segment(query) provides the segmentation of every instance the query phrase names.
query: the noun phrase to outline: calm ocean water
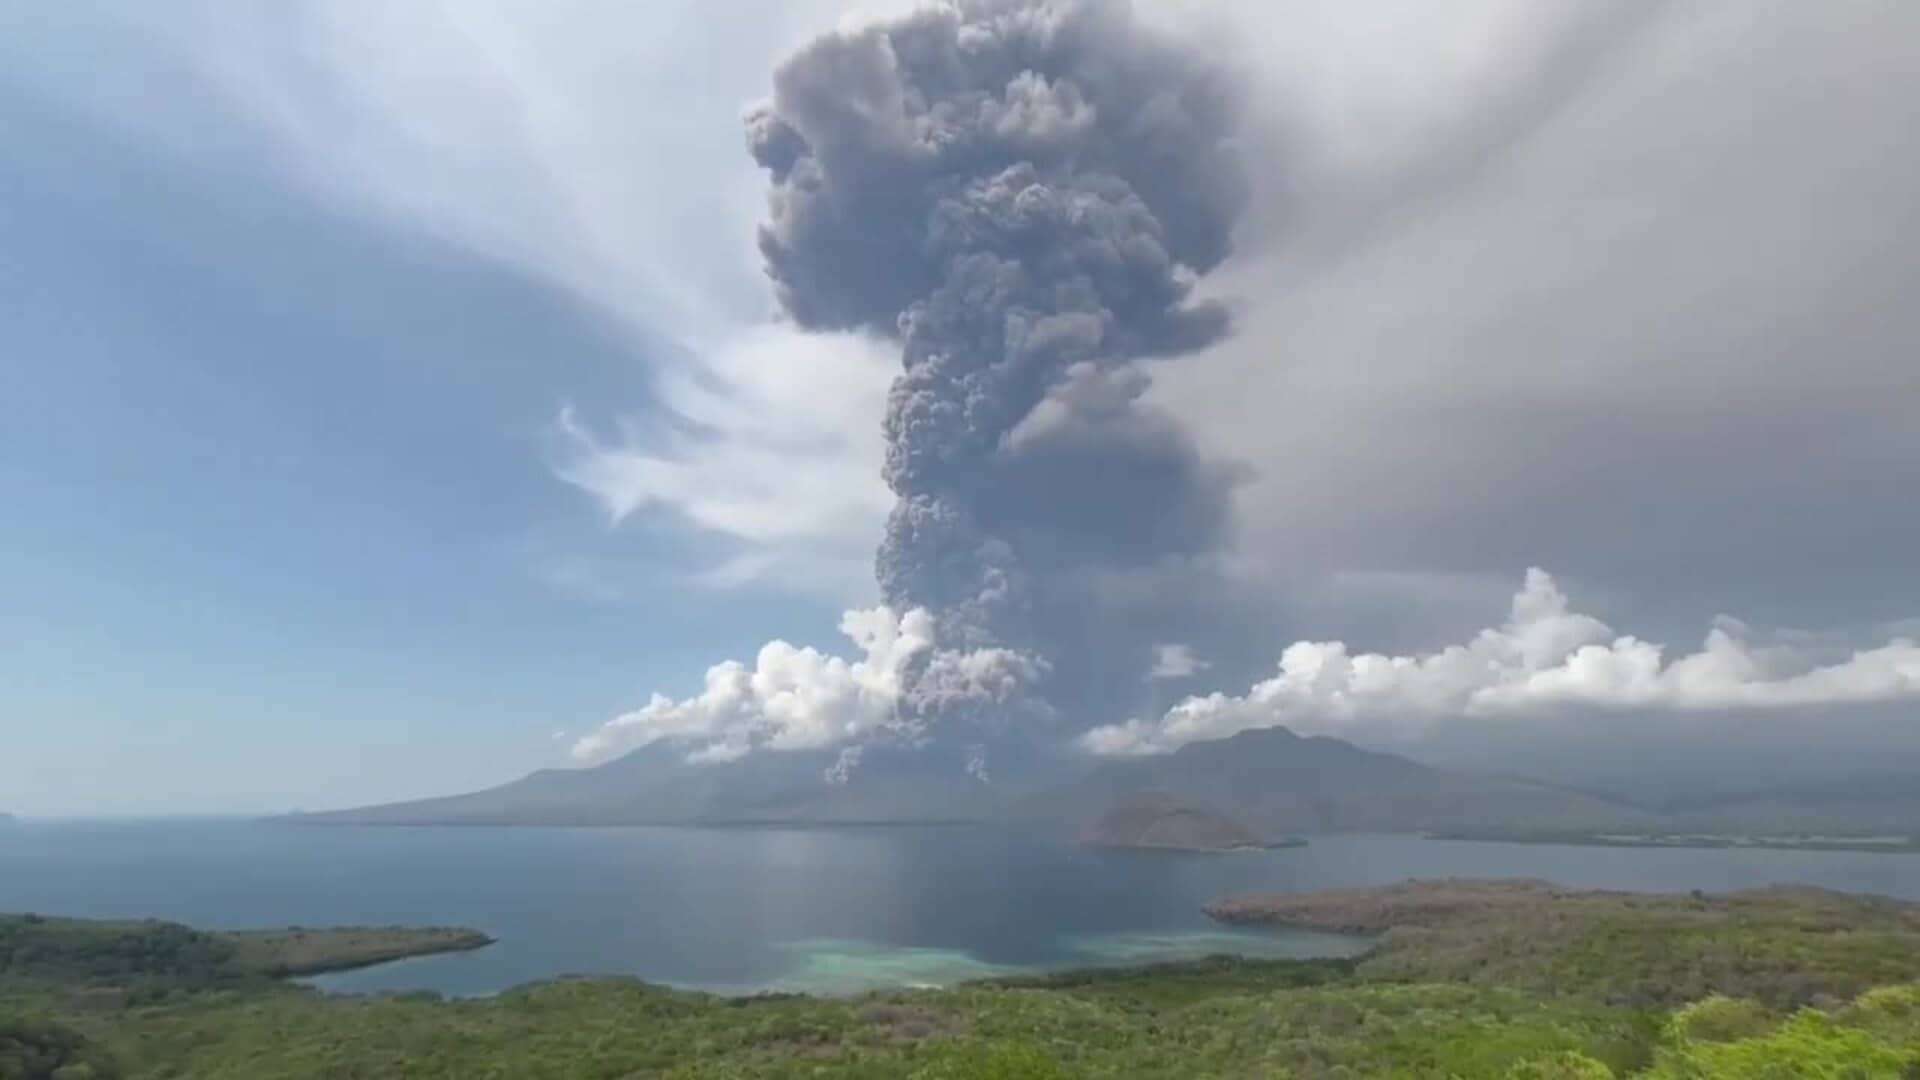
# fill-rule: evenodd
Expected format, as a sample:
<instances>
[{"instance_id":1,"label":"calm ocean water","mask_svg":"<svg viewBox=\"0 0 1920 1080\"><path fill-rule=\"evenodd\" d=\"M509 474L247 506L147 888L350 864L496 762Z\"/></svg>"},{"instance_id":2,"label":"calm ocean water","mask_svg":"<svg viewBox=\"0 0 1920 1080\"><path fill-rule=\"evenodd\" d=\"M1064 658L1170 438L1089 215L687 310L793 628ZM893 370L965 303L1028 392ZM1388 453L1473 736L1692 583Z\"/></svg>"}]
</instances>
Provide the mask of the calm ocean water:
<instances>
[{"instance_id":1,"label":"calm ocean water","mask_svg":"<svg viewBox=\"0 0 1920 1080\"><path fill-rule=\"evenodd\" d=\"M399 923L472 925L499 937L499 944L475 953L417 959L317 980L341 991L431 989L454 994L484 994L534 979L572 973L611 973L728 992L787 989L839 992L886 985L937 984L990 974L1234 952L1264 955L1329 955L1357 947L1353 940L1317 934L1233 932L1206 921L1199 907L1214 896L1242 890L1305 890L1441 876L1531 876L1575 886L1680 891L1795 882L1920 899L1920 855L1719 850L1620 849L1432 841L1406 836L1317 837L1309 848L1226 855L1092 851L987 828L725 829L639 828L577 829L298 827L266 823L29 824L0 829L0 909L93 917L162 917L210 928Z\"/></svg>"}]
</instances>

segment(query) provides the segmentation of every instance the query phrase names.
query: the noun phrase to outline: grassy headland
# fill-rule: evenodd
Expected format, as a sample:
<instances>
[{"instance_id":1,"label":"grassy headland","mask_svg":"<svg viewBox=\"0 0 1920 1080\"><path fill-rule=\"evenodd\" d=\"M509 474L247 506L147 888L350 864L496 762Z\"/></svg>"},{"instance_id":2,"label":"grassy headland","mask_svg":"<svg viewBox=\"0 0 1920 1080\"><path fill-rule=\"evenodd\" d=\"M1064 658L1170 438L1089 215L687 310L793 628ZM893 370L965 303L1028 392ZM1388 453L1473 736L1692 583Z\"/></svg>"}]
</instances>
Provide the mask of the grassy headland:
<instances>
[{"instance_id":1,"label":"grassy headland","mask_svg":"<svg viewBox=\"0 0 1920 1080\"><path fill-rule=\"evenodd\" d=\"M483 933L463 928L357 927L311 929L296 927L278 930L228 932L219 936L235 944L235 962L244 969L279 976L301 976L349 970L409 957L473 950L491 944L494 939Z\"/></svg>"},{"instance_id":2,"label":"grassy headland","mask_svg":"<svg viewBox=\"0 0 1920 1080\"><path fill-rule=\"evenodd\" d=\"M363 927L237 931L202 931L163 921L96 921L25 915L0 915L0 988L43 985L78 987L165 988L219 986L352 969L406 957L475 949L492 943L492 938L478 931L455 928Z\"/></svg>"},{"instance_id":3,"label":"grassy headland","mask_svg":"<svg viewBox=\"0 0 1920 1080\"><path fill-rule=\"evenodd\" d=\"M1081 972L844 998L725 998L616 979L553 980L482 1000L442 1001L431 995L339 999L266 978L224 979L233 956L207 964L195 932L173 927L159 937L180 947L108 949L139 960L133 968L76 959L11 966L0 982L0 1076L262 1078L291 1077L985 1077L1595 1077L1916 1076L1920 1059L1920 909L1896 902L1797 888L1705 897L1568 892L1540 883L1436 882L1379 890L1224 901L1213 909L1221 918L1380 932L1380 948L1357 960L1255 961L1224 958L1132 970ZM99 935L153 939L153 924L95 924ZM145 996L109 993L141 981Z\"/></svg>"}]
</instances>

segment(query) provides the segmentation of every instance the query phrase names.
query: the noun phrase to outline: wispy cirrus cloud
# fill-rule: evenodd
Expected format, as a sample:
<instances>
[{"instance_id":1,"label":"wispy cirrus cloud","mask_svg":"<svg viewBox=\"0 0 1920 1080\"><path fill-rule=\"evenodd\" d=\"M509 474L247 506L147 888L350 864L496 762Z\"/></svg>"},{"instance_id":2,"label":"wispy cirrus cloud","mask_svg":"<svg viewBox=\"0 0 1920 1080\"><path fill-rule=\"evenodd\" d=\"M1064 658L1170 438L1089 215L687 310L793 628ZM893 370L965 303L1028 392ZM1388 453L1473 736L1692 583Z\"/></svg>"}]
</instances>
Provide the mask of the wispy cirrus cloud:
<instances>
[{"instance_id":1,"label":"wispy cirrus cloud","mask_svg":"<svg viewBox=\"0 0 1920 1080\"><path fill-rule=\"evenodd\" d=\"M891 368L854 335L800 336L775 319L752 237L764 203L763 178L741 145L740 111L762 93L772 58L842 10L834 0L760 4L749 18L714 18L706 5L679 0L637 8L591 0L344 7L301 0L245 12L190 0L163 19L126 15L157 42L166 42L245 137L271 150L287 183L337 208L474 253L544 284L573 301L598 332L623 340L654 385L648 400L578 401L553 422L555 474L591 495L614 518L713 537L716 556L653 578L713 587L770 586L861 604L872 599L871 555L883 518L878 421ZM204 130L159 111L135 114L103 95L101 106L148 135L195 149ZM539 573L603 598L631 591L612 582L586 583L583 557L559 557Z\"/></svg>"},{"instance_id":2,"label":"wispy cirrus cloud","mask_svg":"<svg viewBox=\"0 0 1920 1080\"><path fill-rule=\"evenodd\" d=\"M617 420L610 431L596 430L575 406L563 409L556 422L561 439L554 466L558 476L592 496L615 524L651 513L663 513L732 542L727 555L686 571L687 580L720 588L769 582L850 599L872 595L872 551L891 499L876 467L882 451L879 421L894 362L881 345L858 335L801 335L778 323L751 328L706 355L702 370L667 372L655 388L672 419L644 424Z\"/></svg>"}]
</instances>

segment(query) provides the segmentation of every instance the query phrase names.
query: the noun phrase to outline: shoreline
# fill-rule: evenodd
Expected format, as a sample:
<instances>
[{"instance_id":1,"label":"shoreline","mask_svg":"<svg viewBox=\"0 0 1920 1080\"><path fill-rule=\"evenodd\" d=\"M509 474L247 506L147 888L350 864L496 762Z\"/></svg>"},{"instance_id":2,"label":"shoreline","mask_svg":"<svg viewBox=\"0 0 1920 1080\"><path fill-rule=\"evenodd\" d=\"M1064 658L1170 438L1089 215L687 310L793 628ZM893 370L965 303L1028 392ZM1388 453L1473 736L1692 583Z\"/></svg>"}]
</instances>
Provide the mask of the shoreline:
<instances>
[{"instance_id":1,"label":"shoreline","mask_svg":"<svg viewBox=\"0 0 1920 1080\"><path fill-rule=\"evenodd\" d=\"M1298 849L1310 846L1310 840L1298 837L1291 837L1282 840L1266 843L1244 844L1222 847L1206 847L1145 842L1137 843L1105 843L1093 841L1083 841L1080 846L1095 850L1190 854L1251 854L1273 851Z\"/></svg>"},{"instance_id":2,"label":"shoreline","mask_svg":"<svg viewBox=\"0 0 1920 1080\"><path fill-rule=\"evenodd\" d=\"M1463 830L1421 833L1423 840L1646 849L1688 849L1838 852L1860 852L1882 854L1920 854L1920 837L1887 835L1837 836L1780 834L1770 835L1695 833L1510 832L1495 830Z\"/></svg>"},{"instance_id":3,"label":"shoreline","mask_svg":"<svg viewBox=\"0 0 1920 1080\"><path fill-rule=\"evenodd\" d=\"M252 943L283 952L299 943L288 939L321 937L320 949L331 947L342 951L321 953L309 959L282 959L263 969L270 977L293 980L364 970L406 960L478 951L498 943L498 938L484 932L465 928L354 927L303 929L298 927L268 930L216 932L219 936L236 943L244 950ZM373 942L355 944L369 936L376 938Z\"/></svg>"}]
</instances>

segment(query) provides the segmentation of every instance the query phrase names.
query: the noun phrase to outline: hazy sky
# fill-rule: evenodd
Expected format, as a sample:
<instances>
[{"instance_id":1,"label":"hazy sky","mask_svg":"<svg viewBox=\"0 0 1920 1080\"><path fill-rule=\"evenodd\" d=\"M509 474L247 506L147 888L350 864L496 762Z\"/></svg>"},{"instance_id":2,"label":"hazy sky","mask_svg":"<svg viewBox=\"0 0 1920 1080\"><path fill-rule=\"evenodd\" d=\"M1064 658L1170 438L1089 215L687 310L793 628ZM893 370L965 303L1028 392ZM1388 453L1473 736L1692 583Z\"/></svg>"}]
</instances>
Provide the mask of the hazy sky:
<instances>
[{"instance_id":1,"label":"hazy sky","mask_svg":"<svg viewBox=\"0 0 1920 1080\"><path fill-rule=\"evenodd\" d=\"M227 3L11 5L0 17L0 809L37 814L259 811L457 791L618 748L668 722L726 745L707 667L723 657L873 705L898 639L861 638L869 667L832 669L843 611L877 602L870 561L889 507L880 424L896 350L853 334L804 334L779 319L753 243L768 181L747 152L741 122L782 56L849 13L830 1ZM1129 751L1279 720L1388 745L1551 719L1619 735L1764 711L1819 740L1905 738L1920 722L1920 668L1896 644L1920 633L1920 248L1920 9L1899 0L1656 3L1141 0L1140 13L1252 81L1243 145L1252 194L1233 255L1203 286L1236 312L1237 332L1201 354L1154 366L1147 400L1240 477L1227 570L1257 602L1218 625L1171 629L1138 715L1113 718L1106 744ZM1364 653L1417 675L1383 688L1326 660ZM1425 661L1455 643L1482 661L1464 681ZM1652 666L1619 635L1670 645Z\"/></svg>"}]
</instances>

